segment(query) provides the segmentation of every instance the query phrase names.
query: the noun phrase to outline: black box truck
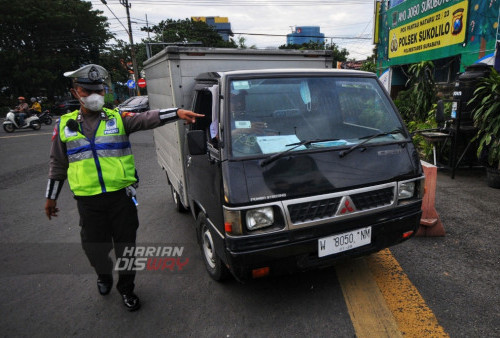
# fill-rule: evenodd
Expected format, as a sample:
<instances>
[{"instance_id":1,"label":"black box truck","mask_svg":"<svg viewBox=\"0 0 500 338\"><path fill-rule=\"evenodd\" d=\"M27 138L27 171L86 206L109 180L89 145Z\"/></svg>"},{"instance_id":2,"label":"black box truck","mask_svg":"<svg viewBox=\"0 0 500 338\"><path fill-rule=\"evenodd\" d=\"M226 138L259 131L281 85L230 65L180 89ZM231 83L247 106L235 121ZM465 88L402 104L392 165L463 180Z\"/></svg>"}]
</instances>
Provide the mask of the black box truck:
<instances>
[{"instance_id":1,"label":"black box truck","mask_svg":"<svg viewBox=\"0 0 500 338\"><path fill-rule=\"evenodd\" d=\"M190 126L180 122L155 129L154 135L159 165L165 170L176 207L180 210L189 209L194 217L201 251L210 277L220 281L230 273L240 280L271 274L329 266L340 259L368 254L401 242L411 237L419 226L424 178L418 155L410 136L395 106L375 75L367 72L331 69L331 55L325 51L244 50L183 47L171 46L144 63L151 108L180 107L206 115Z\"/></svg>"}]
</instances>

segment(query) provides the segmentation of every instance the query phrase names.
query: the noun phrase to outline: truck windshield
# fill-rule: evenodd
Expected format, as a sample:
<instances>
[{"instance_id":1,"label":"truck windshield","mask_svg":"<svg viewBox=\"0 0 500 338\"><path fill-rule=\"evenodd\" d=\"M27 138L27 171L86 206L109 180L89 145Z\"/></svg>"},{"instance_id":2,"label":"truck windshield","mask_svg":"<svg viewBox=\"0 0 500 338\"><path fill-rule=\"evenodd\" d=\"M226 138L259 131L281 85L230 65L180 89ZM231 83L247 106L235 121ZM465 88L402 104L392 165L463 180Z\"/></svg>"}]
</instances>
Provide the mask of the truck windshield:
<instances>
[{"instance_id":1,"label":"truck windshield","mask_svg":"<svg viewBox=\"0 0 500 338\"><path fill-rule=\"evenodd\" d=\"M230 94L227 106L231 129L231 148L233 157L241 157L272 154L282 152L294 147L293 151L301 151L313 148L350 148L374 134L388 133L385 136L371 139L367 143L393 142L406 139L401 123L387 98L376 80L371 78L329 77L298 77L294 78L266 78L243 80L239 79L230 81ZM403 133L390 133L395 130L401 130ZM313 140L325 140L320 142L307 142ZM297 147L300 142L305 144Z\"/></svg>"}]
</instances>

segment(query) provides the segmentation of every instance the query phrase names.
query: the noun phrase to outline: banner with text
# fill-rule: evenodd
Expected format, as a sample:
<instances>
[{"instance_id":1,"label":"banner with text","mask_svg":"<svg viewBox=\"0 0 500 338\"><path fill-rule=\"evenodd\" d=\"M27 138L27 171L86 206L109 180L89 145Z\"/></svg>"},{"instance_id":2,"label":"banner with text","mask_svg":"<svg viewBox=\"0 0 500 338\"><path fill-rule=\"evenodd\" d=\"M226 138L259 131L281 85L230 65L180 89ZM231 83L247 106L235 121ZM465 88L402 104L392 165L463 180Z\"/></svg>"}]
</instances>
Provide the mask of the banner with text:
<instances>
[{"instance_id":1,"label":"banner with text","mask_svg":"<svg viewBox=\"0 0 500 338\"><path fill-rule=\"evenodd\" d=\"M410 22L401 25L389 31L389 58L399 57L432 50L464 42L466 35L467 16L468 10L468 1L466 0ZM419 14L414 12L420 10L423 6L416 6L413 10L415 15ZM396 21L407 21L400 18Z\"/></svg>"}]
</instances>

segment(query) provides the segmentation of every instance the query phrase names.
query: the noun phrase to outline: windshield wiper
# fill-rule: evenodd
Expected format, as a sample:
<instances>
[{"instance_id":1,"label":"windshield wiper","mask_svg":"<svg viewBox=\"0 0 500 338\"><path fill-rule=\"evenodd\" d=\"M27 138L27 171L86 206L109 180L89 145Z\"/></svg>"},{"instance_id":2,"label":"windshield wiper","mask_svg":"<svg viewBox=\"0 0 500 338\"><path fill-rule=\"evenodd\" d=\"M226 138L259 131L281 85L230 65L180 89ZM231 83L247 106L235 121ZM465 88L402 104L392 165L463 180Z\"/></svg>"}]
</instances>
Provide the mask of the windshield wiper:
<instances>
[{"instance_id":1,"label":"windshield wiper","mask_svg":"<svg viewBox=\"0 0 500 338\"><path fill-rule=\"evenodd\" d=\"M364 139L363 141L357 144L346 150L340 152L339 154L340 158L342 158L354 150L360 147L371 140L376 138L393 134L398 134L398 133L402 134L404 133L403 129L399 128L388 132L384 132L366 136L360 138L360 139Z\"/></svg>"},{"instance_id":2,"label":"windshield wiper","mask_svg":"<svg viewBox=\"0 0 500 338\"><path fill-rule=\"evenodd\" d=\"M317 143L331 141L335 141L340 140L337 138L333 138L329 139L324 139L304 140L299 142L286 145L288 148L288 146L292 146L292 147L286 150L272 155L261 161L260 166L263 167L273 162L283 156L287 154L297 148L301 146L310 145L308 144Z\"/></svg>"}]
</instances>

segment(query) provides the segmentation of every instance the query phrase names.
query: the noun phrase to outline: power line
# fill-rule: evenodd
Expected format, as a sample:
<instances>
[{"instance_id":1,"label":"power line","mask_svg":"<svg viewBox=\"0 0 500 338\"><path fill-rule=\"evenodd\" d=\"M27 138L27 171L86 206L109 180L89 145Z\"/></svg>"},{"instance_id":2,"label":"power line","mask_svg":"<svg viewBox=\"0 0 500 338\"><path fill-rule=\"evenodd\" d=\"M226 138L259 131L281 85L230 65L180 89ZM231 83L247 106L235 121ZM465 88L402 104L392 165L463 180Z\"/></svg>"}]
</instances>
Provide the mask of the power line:
<instances>
[{"instance_id":1,"label":"power line","mask_svg":"<svg viewBox=\"0 0 500 338\"><path fill-rule=\"evenodd\" d=\"M307 7L328 6L332 8L349 5L373 5L373 0L306 0L190 0L189 2L182 0L130 0L131 4L144 8L144 6L164 5L168 6L173 5L178 5L183 7L218 6L263 7L274 6L278 7L285 6L289 7L298 6ZM370 48L368 41L372 39L371 33L368 37L365 33L372 20L349 24L321 26L321 28L326 28L331 27L338 28L358 25L365 28L358 35L346 36L338 36L332 35L323 38L335 40L338 46L344 46L348 49L354 48L358 50L365 50ZM262 37L267 37L269 42L265 43L280 44L286 42L273 39L273 37L277 38L286 37L287 34L258 33L261 29L257 29L250 32L234 32L235 35ZM140 27L145 20L140 18L133 18L136 26ZM112 7L120 4L120 0L106 0ZM136 30L135 34L141 39L144 39L145 33ZM112 32L119 35L123 34L113 26ZM90 0L91 4L101 5L98 0ZM317 38L317 36L304 36L307 37L313 37ZM154 21L152 25L158 25ZM355 54L359 53L355 51L351 52Z\"/></svg>"},{"instance_id":2,"label":"power line","mask_svg":"<svg viewBox=\"0 0 500 338\"><path fill-rule=\"evenodd\" d=\"M183 0L136 0L133 4L144 5L181 6L221 6L230 7L234 6L247 7L258 7L274 5L289 6L305 6L305 7L318 5L339 6L360 5L373 4L373 0L354 0L348 1L344 0L340 1L324 0L270 0L222 0L191 0L188 4ZM92 4L101 5L95 0L91 0ZM118 0L113 1L109 0L110 3L119 4Z\"/></svg>"},{"instance_id":3,"label":"power line","mask_svg":"<svg viewBox=\"0 0 500 338\"><path fill-rule=\"evenodd\" d=\"M107 4L106 1L104 1L102 2L118 21L122 26L127 33L128 35L128 31L127 29L123 24L118 18L115 14Z\"/></svg>"},{"instance_id":4,"label":"power line","mask_svg":"<svg viewBox=\"0 0 500 338\"><path fill-rule=\"evenodd\" d=\"M317 35L300 35L299 37L304 38L316 38L333 39L337 39L358 40L370 40L373 38L369 37L357 37L351 36L353 37L343 36L326 36L322 37ZM257 33L252 33L238 32L234 32L235 35L242 35L263 36L285 37L289 36L287 35L289 34L279 34Z\"/></svg>"}]
</instances>

